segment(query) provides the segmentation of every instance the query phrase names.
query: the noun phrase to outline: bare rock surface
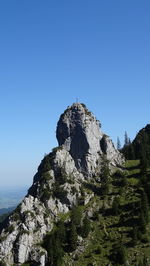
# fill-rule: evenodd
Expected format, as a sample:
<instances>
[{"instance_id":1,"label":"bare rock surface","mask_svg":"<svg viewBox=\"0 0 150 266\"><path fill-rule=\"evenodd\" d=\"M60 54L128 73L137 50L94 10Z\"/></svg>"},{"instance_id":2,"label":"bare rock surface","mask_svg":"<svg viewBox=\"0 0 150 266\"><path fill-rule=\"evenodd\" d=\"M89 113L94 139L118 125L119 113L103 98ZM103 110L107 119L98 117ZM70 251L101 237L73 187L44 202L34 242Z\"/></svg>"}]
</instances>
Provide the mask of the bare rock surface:
<instances>
[{"instance_id":1,"label":"bare rock surface","mask_svg":"<svg viewBox=\"0 0 150 266\"><path fill-rule=\"evenodd\" d=\"M76 103L69 107L65 111L61 116L58 122L56 135L58 140L59 145L60 145L69 152L74 160L76 166L79 171L84 175L88 177L92 176L94 173L100 158L101 158L102 154L105 154L107 158L111 163L112 165L121 164L123 160L122 155L115 148L110 138L101 131L100 123L94 116L91 112L89 112L85 105L80 103Z\"/></svg>"}]
</instances>

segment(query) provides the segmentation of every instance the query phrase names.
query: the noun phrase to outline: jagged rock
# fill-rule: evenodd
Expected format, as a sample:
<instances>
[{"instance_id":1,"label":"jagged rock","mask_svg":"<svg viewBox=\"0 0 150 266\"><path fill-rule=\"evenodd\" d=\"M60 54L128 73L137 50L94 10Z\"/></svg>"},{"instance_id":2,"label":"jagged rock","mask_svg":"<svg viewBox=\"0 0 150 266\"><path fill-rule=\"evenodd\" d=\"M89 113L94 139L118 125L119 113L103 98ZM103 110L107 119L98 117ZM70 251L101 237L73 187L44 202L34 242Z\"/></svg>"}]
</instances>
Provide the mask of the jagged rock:
<instances>
[{"instance_id":1,"label":"jagged rock","mask_svg":"<svg viewBox=\"0 0 150 266\"><path fill-rule=\"evenodd\" d=\"M82 203L87 205L95 193L89 194L84 190L84 199L82 195L82 189L83 182L87 182L99 173L100 176L101 164L104 154L111 165L115 166L122 163L124 159L120 153L115 149L111 140L101 130L99 121L91 114L83 104L75 103L62 114L58 122L57 129L57 137L59 146L50 153L44 157L33 180L33 184L29 190L27 195L18 207L1 226L0 260L4 261L7 266L14 264L18 265L27 261L32 261L38 265L45 266L47 259L47 253L45 249L39 245L47 233L51 232L53 225L59 218L61 213L64 214L68 212L72 206L76 205L79 199L82 198Z\"/></svg>"},{"instance_id":2,"label":"jagged rock","mask_svg":"<svg viewBox=\"0 0 150 266\"><path fill-rule=\"evenodd\" d=\"M94 175L98 164L102 154L105 154L108 160L110 160L112 165L120 164L123 162L123 158L121 154L115 148L111 140L101 130L99 121L94 117L92 113L88 111L84 104L76 103L69 107L65 111L61 116L58 122L56 135L58 140L59 145L61 146L69 152L74 160L76 166L79 171L85 176L90 177Z\"/></svg>"}]
</instances>

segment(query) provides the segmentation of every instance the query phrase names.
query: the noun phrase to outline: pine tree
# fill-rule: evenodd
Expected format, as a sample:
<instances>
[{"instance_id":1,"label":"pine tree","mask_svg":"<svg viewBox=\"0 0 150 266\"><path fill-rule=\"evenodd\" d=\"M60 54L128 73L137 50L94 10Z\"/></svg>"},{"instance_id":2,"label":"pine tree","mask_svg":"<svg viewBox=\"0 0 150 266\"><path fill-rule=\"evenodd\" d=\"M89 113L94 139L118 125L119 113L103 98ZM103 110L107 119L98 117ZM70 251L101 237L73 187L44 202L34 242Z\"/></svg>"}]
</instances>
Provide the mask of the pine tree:
<instances>
[{"instance_id":1,"label":"pine tree","mask_svg":"<svg viewBox=\"0 0 150 266\"><path fill-rule=\"evenodd\" d=\"M86 238L88 235L91 229L90 223L89 219L85 216L85 218L83 220L82 233L81 232L82 237Z\"/></svg>"},{"instance_id":2,"label":"pine tree","mask_svg":"<svg viewBox=\"0 0 150 266\"><path fill-rule=\"evenodd\" d=\"M140 163L140 165L141 175L144 176L147 174L147 170L148 164L145 152L143 152L141 156Z\"/></svg>"},{"instance_id":3,"label":"pine tree","mask_svg":"<svg viewBox=\"0 0 150 266\"><path fill-rule=\"evenodd\" d=\"M148 223L149 219L149 210L148 199L146 194L145 191L143 191L141 197L141 206L144 216L145 222Z\"/></svg>"},{"instance_id":4,"label":"pine tree","mask_svg":"<svg viewBox=\"0 0 150 266\"><path fill-rule=\"evenodd\" d=\"M138 238L137 234L138 230L137 232L137 227L135 226L133 227L132 236L132 243L134 247L137 243Z\"/></svg>"},{"instance_id":5,"label":"pine tree","mask_svg":"<svg viewBox=\"0 0 150 266\"><path fill-rule=\"evenodd\" d=\"M130 160L135 160L135 154L133 145L132 144L130 145L129 146L127 150L127 158Z\"/></svg>"},{"instance_id":6,"label":"pine tree","mask_svg":"<svg viewBox=\"0 0 150 266\"><path fill-rule=\"evenodd\" d=\"M114 259L116 263L115 265L121 264L121 265L126 263L127 258L126 249L123 245L122 242L121 243L117 243L115 247L113 252L114 256Z\"/></svg>"},{"instance_id":7,"label":"pine tree","mask_svg":"<svg viewBox=\"0 0 150 266\"><path fill-rule=\"evenodd\" d=\"M119 213L119 198L117 197L115 197L113 201L112 207L112 211L114 215L118 215Z\"/></svg>"},{"instance_id":8,"label":"pine tree","mask_svg":"<svg viewBox=\"0 0 150 266\"><path fill-rule=\"evenodd\" d=\"M121 244L119 250L118 251L118 255L119 263L121 264L125 264L126 262L126 251L125 247Z\"/></svg>"},{"instance_id":9,"label":"pine tree","mask_svg":"<svg viewBox=\"0 0 150 266\"><path fill-rule=\"evenodd\" d=\"M69 242L71 251L75 250L77 247L77 241L78 237L75 224L72 222L71 225L70 231Z\"/></svg>"},{"instance_id":10,"label":"pine tree","mask_svg":"<svg viewBox=\"0 0 150 266\"><path fill-rule=\"evenodd\" d=\"M140 229L142 233L146 233L146 221L145 220L143 211L141 210L140 216L139 219L139 229Z\"/></svg>"},{"instance_id":11,"label":"pine tree","mask_svg":"<svg viewBox=\"0 0 150 266\"><path fill-rule=\"evenodd\" d=\"M124 141L124 147L129 145L130 143L130 141L126 131L125 130Z\"/></svg>"},{"instance_id":12,"label":"pine tree","mask_svg":"<svg viewBox=\"0 0 150 266\"><path fill-rule=\"evenodd\" d=\"M150 182L148 182L145 187L145 191L148 198L148 201L150 205Z\"/></svg>"},{"instance_id":13,"label":"pine tree","mask_svg":"<svg viewBox=\"0 0 150 266\"><path fill-rule=\"evenodd\" d=\"M71 219L72 223L76 226L76 228L80 227L81 224L82 212L81 208L78 206L74 206L71 213Z\"/></svg>"},{"instance_id":14,"label":"pine tree","mask_svg":"<svg viewBox=\"0 0 150 266\"><path fill-rule=\"evenodd\" d=\"M101 175L101 183L103 191L103 192L104 195L108 194L109 190L109 183L110 173L109 164L107 159L106 156L103 156L102 160Z\"/></svg>"},{"instance_id":15,"label":"pine tree","mask_svg":"<svg viewBox=\"0 0 150 266\"><path fill-rule=\"evenodd\" d=\"M64 224L64 222L60 221L59 220L58 225L57 235L59 239L59 240L62 244L66 242L66 230Z\"/></svg>"},{"instance_id":16,"label":"pine tree","mask_svg":"<svg viewBox=\"0 0 150 266\"><path fill-rule=\"evenodd\" d=\"M120 150L121 148L121 143L119 137L117 137L117 149Z\"/></svg>"},{"instance_id":17,"label":"pine tree","mask_svg":"<svg viewBox=\"0 0 150 266\"><path fill-rule=\"evenodd\" d=\"M55 233L51 235L50 234L47 244L46 249L48 252L48 262L49 264L47 265L54 266L60 266L62 265L62 261L64 253L63 248L62 250L61 242L60 242L58 237L56 233Z\"/></svg>"},{"instance_id":18,"label":"pine tree","mask_svg":"<svg viewBox=\"0 0 150 266\"><path fill-rule=\"evenodd\" d=\"M143 262L143 266L149 266L149 265L146 255L144 255Z\"/></svg>"}]
</instances>

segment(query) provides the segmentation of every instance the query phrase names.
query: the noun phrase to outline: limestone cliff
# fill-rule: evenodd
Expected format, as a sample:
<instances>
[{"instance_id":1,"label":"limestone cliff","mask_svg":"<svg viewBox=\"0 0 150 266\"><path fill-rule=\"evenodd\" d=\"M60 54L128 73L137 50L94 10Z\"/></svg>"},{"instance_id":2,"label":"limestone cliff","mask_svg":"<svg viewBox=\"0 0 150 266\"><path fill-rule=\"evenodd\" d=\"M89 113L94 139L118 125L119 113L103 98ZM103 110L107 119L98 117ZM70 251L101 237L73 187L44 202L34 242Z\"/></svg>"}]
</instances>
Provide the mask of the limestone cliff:
<instances>
[{"instance_id":1,"label":"limestone cliff","mask_svg":"<svg viewBox=\"0 0 150 266\"><path fill-rule=\"evenodd\" d=\"M47 256L47 251L42 247L41 243L45 235L52 230L54 223L60 218L60 214L68 213L72 206L76 205L83 193L82 184L93 178L101 173L101 165L104 155L109 161L110 167L113 166L121 165L124 160L121 154L115 149L111 140L101 130L99 121L87 109L84 104L75 103L62 114L58 122L56 135L58 140L59 146L50 153L44 157L33 180L33 184L24 199L14 212L7 218L1 226L0 247L0 260L5 262L7 266L12 265L20 265L25 262L30 261L36 265L46 266ZM86 205L94 195L93 193L89 194L85 190L82 204Z\"/></svg>"},{"instance_id":2,"label":"limestone cliff","mask_svg":"<svg viewBox=\"0 0 150 266\"><path fill-rule=\"evenodd\" d=\"M61 116L58 122L56 135L60 146L61 144L63 148L68 151L74 160L76 166L79 172L88 177L95 175L95 171L103 154L105 154L107 158L112 165L122 164L122 155L115 149L113 144L109 137L103 133L100 127L100 123L86 107L85 104L75 103L64 112Z\"/></svg>"}]
</instances>

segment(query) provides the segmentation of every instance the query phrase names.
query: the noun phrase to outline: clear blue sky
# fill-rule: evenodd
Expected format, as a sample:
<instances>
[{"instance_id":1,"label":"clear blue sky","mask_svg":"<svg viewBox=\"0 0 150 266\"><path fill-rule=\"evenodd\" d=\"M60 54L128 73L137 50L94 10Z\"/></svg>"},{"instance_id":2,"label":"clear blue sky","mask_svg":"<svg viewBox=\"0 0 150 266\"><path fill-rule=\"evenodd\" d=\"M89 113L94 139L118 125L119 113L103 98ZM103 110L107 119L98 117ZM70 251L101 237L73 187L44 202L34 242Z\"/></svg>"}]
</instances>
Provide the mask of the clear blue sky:
<instances>
[{"instance_id":1,"label":"clear blue sky","mask_svg":"<svg viewBox=\"0 0 150 266\"><path fill-rule=\"evenodd\" d=\"M48 153L57 143L55 137L56 124L60 115L68 105L72 104L78 96L80 101L85 103L101 122L103 131L115 141L118 135L123 141L124 130L133 139L138 130L150 122L149 102L150 98L150 1L127 0L23 0L2 0L0 4L0 127L0 185L18 185L31 184L38 165L43 157L44 153Z\"/></svg>"}]
</instances>

